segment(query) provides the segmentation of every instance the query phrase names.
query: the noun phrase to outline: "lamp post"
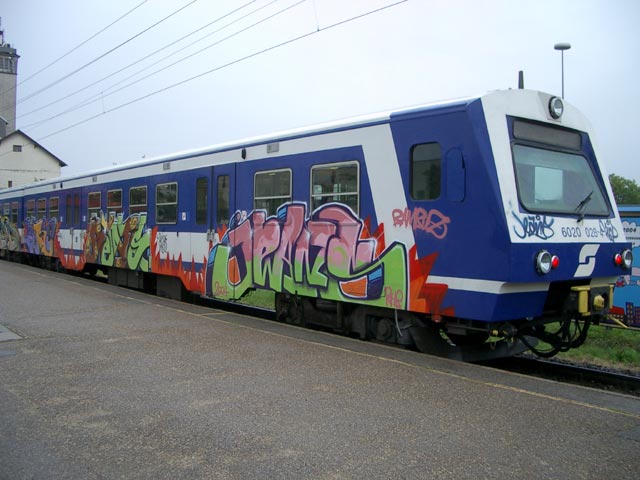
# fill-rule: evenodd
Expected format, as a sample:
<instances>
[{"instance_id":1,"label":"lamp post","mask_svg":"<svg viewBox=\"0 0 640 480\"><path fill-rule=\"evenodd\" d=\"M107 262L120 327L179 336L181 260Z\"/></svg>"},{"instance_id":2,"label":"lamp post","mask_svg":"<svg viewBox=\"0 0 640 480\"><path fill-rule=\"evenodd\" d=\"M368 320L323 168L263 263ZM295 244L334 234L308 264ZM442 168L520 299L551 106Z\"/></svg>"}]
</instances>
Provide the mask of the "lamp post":
<instances>
[{"instance_id":1,"label":"lamp post","mask_svg":"<svg viewBox=\"0 0 640 480\"><path fill-rule=\"evenodd\" d=\"M554 45L554 49L557 50L561 51L561 64L562 86L562 98L564 98L564 51L567 50L571 48L571 44L569 43L557 43Z\"/></svg>"}]
</instances>

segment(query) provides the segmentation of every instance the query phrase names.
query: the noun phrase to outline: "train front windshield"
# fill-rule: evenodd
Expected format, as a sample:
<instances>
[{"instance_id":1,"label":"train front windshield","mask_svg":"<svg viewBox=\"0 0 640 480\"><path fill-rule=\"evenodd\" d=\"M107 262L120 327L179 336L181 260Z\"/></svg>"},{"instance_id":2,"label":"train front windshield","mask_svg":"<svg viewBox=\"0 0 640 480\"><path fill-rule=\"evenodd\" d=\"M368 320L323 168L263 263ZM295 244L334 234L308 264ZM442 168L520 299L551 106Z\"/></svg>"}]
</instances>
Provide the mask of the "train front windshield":
<instances>
[{"instance_id":1,"label":"train front windshield","mask_svg":"<svg viewBox=\"0 0 640 480\"><path fill-rule=\"evenodd\" d=\"M532 212L566 214L582 216L608 216L610 212L609 205L588 160L581 151L581 137L579 133L569 130L531 123L516 119L513 125L514 141L512 148L519 199L522 206L527 210Z\"/></svg>"}]
</instances>

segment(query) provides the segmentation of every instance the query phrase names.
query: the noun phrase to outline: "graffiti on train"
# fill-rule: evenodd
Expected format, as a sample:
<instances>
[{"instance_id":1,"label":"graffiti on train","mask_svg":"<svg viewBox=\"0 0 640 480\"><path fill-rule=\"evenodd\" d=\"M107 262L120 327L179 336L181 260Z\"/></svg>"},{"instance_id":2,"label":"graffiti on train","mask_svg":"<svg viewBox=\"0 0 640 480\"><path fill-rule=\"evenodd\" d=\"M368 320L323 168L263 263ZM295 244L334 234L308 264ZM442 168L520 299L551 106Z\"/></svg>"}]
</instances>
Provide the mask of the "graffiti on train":
<instances>
[{"instance_id":1,"label":"graffiti on train","mask_svg":"<svg viewBox=\"0 0 640 480\"><path fill-rule=\"evenodd\" d=\"M451 219L438 210L434 209L428 211L420 207L413 210L408 208L402 209L393 209L392 214L394 227L407 227L411 226L415 231L422 231L432 235L438 239L442 239L446 237Z\"/></svg>"},{"instance_id":2,"label":"graffiti on train","mask_svg":"<svg viewBox=\"0 0 640 480\"><path fill-rule=\"evenodd\" d=\"M48 219L44 218L37 219L34 217L27 217L23 223L23 232L21 241L22 249L26 253L50 256L54 256L54 251L55 241L57 237L59 228L59 224L56 217Z\"/></svg>"},{"instance_id":3,"label":"graffiti on train","mask_svg":"<svg viewBox=\"0 0 640 480\"><path fill-rule=\"evenodd\" d=\"M350 208L337 204L325 204L307 216L307 204L294 202L280 206L275 216L268 217L265 210L256 210L245 216L238 212L221 241L211 249L206 270L206 294L226 298L237 298L248 289L254 287L338 300L351 299L386 307L390 292L404 292L396 297L403 308L407 306L407 255L405 245L393 243L380 252L375 238L367 238L368 233L364 221L357 217Z\"/></svg>"},{"instance_id":4,"label":"graffiti on train","mask_svg":"<svg viewBox=\"0 0 640 480\"><path fill-rule=\"evenodd\" d=\"M3 216L5 217L0 217L0 249L2 250L17 251L20 246L20 235L15 223L11 223L8 216Z\"/></svg>"},{"instance_id":5,"label":"graffiti on train","mask_svg":"<svg viewBox=\"0 0 640 480\"><path fill-rule=\"evenodd\" d=\"M87 228L84 246L84 255L86 262L148 272L150 263L150 231L146 228L146 214L142 213L132 214L125 219L120 215L110 215L106 218L101 212L100 216L91 218Z\"/></svg>"}]
</instances>

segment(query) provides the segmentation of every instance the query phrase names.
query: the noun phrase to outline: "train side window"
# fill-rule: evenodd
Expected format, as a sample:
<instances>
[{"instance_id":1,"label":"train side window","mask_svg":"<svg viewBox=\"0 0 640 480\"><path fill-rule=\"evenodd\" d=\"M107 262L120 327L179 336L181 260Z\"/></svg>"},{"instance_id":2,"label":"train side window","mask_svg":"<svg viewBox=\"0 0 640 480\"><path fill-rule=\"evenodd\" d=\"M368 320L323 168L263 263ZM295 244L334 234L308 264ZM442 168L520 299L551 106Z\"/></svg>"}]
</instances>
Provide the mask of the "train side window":
<instances>
[{"instance_id":1,"label":"train side window","mask_svg":"<svg viewBox=\"0 0 640 480\"><path fill-rule=\"evenodd\" d=\"M88 220L99 217L101 209L101 192L89 192L88 195Z\"/></svg>"},{"instance_id":2,"label":"train side window","mask_svg":"<svg viewBox=\"0 0 640 480\"><path fill-rule=\"evenodd\" d=\"M230 198L230 188L229 175L219 175L217 179L217 201L216 222L220 225L229 223L230 214L229 210Z\"/></svg>"},{"instance_id":3,"label":"train side window","mask_svg":"<svg viewBox=\"0 0 640 480\"><path fill-rule=\"evenodd\" d=\"M207 223L208 219L208 177L201 177L196 180L196 224L203 225Z\"/></svg>"},{"instance_id":4,"label":"train side window","mask_svg":"<svg viewBox=\"0 0 640 480\"><path fill-rule=\"evenodd\" d=\"M348 205L354 212L357 216L359 208L359 174L357 162L349 162L347 163L320 165L312 167L311 172L311 204L313 210L326 203L333 202L337 202Z\"/></svg>"},{"instance_id":5,"label":"train side window","mask_svg":"<svg viewBox=\"0 0 640 480\"><path fill-rule=\"evenodd\" d=\"M439 198L441 193L441 167L442 161L441 148L439 143L426 143L413 146L411 153L410 180L411 188L411 197L415 200L433 200Z\"/></svg>"},{"instance_id":6,"label":"train side window","mask_svg":"<svg viewBox=\"0 0 640 480\"><path fill-rule=\"evenodd\" d=\"M80 223L80 195L76 193L75 195L74 193L74 199L73 220L73 224L75 225L79 225Z\"/></svg>"},{"instance_id":7,"label":"train side window","mask_svg":"<svg viewBox=\"0 0 640 480\"><path fill-rule=\"evenodd\" d=\"M49 218L52 219L56 219L56 222L59 222L59 197L53 197L49 199Z\"/></svg>"},{"instance_id":8,"label":"train side window","mask_svg":"<svg viewBox=\"0 0 640 480\"><path fill-rule=\"evenodd\" d=\"M122 213L122 192L121 188L116 190L111 190L107 191L107 209L108 215L112 215L116 216Z\"/></svg>"},{"instance_id":9,"label":"train side window","mask_svg":"<svg viewBox=\"0 0 640 480\"><path fill-rule=\"evenodd\" d=\"M37 200L37 213L36 211L37 220L40 220L46 217L46 199L42 198L41 198Z\"/></svg>"},{"instance_id":10,"label":"train side window","mask_svg":"<svg viewBox=\"0 0 640 480\"><path fill-rule=\"evenodd\" d=\"M291 180L291 170L288 169L284 170L280 170L261 172L256 173L254 179L254 209L265 209L268 215L272 215L276 213L278 207L284 203L291 201L292 197L291 191L292 187Z\"/></svg>"},{"instance_id":11,"label":"train side window","mask_svg":"<svg viewBox=\"0 0 640 480\"><path fill-rule=\"evenodd\" d=\"M26 208L27 212L26 218L35 218L35 200L27 200L26 204Z\"/></svg>"},{"instance_id":12,"label":"train side window","mask_svg":"<svg viewBox=\"0 0 640 480\"><path fill-rule=\"evenodd\" d=\"M173 182L174 183L158 184L156 187L156 224L173 224L177 223L178 210L177 201L178 188L177 183Z\"/></svg>"},{"instance_id":13,"label":"train side window","mask_svg":"<svg viewBox=\"0 0 640 480\"><path fill-rule=\"evenodd\" d=\"M147 213L147 189L146 185L141 187L136 187L130 188L129 193L129 215L140 213Z\"/></svg>"},{"instance_id":14,"label":"train side window","mask_svg":"<svg viewBox=\"0 0 640 480\"><path fill-rule=\"evenodd\" d=\"M18 212L19 206L18 202L13 202L11 205L11 223L17 225L18 221Z\"/></svg>"}]
</instances>

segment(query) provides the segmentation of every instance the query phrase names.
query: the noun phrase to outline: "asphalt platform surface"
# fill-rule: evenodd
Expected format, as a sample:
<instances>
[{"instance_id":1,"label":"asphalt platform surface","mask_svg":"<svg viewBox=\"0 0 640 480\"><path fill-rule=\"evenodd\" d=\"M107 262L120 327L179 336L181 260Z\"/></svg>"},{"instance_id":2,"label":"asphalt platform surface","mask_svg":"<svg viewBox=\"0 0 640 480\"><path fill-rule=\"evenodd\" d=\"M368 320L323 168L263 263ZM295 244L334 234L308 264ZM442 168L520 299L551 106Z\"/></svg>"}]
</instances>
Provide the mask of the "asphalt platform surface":
<instances>
[{"instance_id":1,"label":"asphalt platform surface","mask_svg":"<svg viewBox=\"0 0 640 480\"><path fill-rule=\"evenodd\" d=\"M637 479L640 475L640 398L537 379L244 316L173 301L76 277L0 261L0 438L0 479L431 479Z\"/></svg>"}]
</instances>

